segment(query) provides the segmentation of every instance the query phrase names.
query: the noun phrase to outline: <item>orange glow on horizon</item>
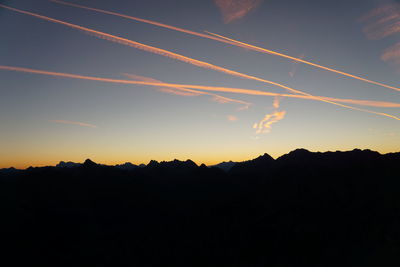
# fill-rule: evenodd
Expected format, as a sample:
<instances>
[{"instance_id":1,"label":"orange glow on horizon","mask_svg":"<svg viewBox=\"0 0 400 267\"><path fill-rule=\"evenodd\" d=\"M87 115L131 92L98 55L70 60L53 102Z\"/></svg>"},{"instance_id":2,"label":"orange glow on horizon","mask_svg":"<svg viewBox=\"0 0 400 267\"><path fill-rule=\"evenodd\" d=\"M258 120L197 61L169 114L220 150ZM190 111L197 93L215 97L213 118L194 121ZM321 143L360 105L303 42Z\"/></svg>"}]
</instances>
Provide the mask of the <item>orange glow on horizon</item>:
<instances>
[{"instance_id":1,"label":"orange glow on horizon","mask_svg":"<svg viewBox=\"0 0 400 267\"><path fill-rule=\"evenodd\" d=\"M148 164L150 160L155 160L159 162L164 161L173 161L175 158L182 161L189 159L195 162L199 166L203 163L208 166L214 165L224 161L226 162L231 160L235 162L241 162L257 158L257 157L266 153L275 159L290 152L290 150L286 151L279 150L261 151L254 152L243 152L234 155L229 153L216 155L180 156L165 156L143 157L139 158L136 156L121 154L117 157L108 155L94 155L90 154L86 155L66 156L65 155L59 156L57 155L50 158L44 156L28 157L26 154L26 158L17 157L13 159L10 158L0 159L0 169L13 167L17 169L25 169L31 166L35 167L56 166L60 161L69 162L82 163L88 158L99 164L112 165L122 164L126 162L129 162L136 165L144 164ZM336 146L328 148L304 148L312 152L335 151L350 151L354 149L354 147L349 147L344 149L340 149ZM394 153L399 152L392 147L382 147L380 148L372 148L372 150L377 151L382 154L389 153ZM371 147L362 147L358 149L371 149Z\"/></svg>"}]
</instances>

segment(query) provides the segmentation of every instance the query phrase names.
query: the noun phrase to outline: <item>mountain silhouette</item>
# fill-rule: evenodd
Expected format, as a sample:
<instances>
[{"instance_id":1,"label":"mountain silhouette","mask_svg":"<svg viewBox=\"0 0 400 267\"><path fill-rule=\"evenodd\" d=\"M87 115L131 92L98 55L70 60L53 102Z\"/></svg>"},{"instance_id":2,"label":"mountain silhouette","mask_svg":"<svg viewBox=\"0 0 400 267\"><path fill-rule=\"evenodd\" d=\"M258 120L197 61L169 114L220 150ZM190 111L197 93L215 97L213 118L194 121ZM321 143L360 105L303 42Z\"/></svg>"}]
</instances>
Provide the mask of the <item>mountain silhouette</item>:
<instances>
[{"instance_id":1,"label":"mountain silhouette","mask_svg":"<svg viewBox=\"0 0 400 267\"><path fill-rule=\"evenodd\" d=\"M88 168L94 168L98 166L98 164L89 159L86 159L82 165L83 167Z\"/></svg>"},{"instance_id":2,"label":"mountain silhouette","mask_svg":"<svg viewBox=\"0 0 400 267\"><path fill-rule=\"evenodd\" d=\"M137 168L140 167L136 165L129 162L125 162L127 163L115 165L116 168L124 170L132 170Z\"/></svg>"},{"instance_id":3,"label":"mountain silhouette","mask_svg":"<svg viewBox=\"0 0 400 267\"><path fill-rule=\"evenodd\" d=\"M270 155L264 154L252 160L236 163L228 170L215 166L197 165L192 160L153 161L139 167L131 163L109 166L96 163L89 159L81 163L62 162L52 167L31 167L25 170L7 169L0 170L0 241L3 248L1 261L8 266L197 266L214 266L331 267L342 266L389 267L400 266L400 178L399 173L400 153L381 154L373 151L356 149L351 151L319 152L297 149L274 160Z\"/></svg>"},{"instance_id":4,"label":"mountain silhouette","mask_svg":"<svg viewBox=\"0 0 400 267\"><path fill-rule=\"evenodd\" d=\"M256 158L252 160L237 163L230 169L230 173L240 175L245 173L250 175L255 174L261 172L267 171L271 168L272 168L274 164L274 160L271 156L266 153L265 154Z\"/></svg>"},{"instance_id":5,"label":"mountain silhouette","mask_svg":"<svg viewBox=\"0 0 400 267\"><path fill-rule=\"evenodd\" d=\"M81 166L81 164L80 163L68 162L61 161L55 166L58 168L72 168Z\"/></svg>"},{"instance_id":6,"label":"mountain silhouette","mask_svg":"<svg viewBox=\"0 0 400 267\"><path fill-rule=\"evenodd\" d=\"M225 171L229 171L233 166L237 164L237 162L230 161L228 162L222 162L218 164L210 166L213 167L221 169Z\"/></svg>"}]
</instances>

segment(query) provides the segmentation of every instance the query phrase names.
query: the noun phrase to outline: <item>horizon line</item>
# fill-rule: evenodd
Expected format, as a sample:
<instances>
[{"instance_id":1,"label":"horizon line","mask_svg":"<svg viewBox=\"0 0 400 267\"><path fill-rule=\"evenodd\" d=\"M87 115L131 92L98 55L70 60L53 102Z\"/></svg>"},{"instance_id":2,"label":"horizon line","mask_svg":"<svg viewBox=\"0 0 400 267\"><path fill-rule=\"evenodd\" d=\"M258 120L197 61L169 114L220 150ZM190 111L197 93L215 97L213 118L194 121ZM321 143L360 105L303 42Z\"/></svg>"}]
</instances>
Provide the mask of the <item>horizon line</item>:
<instances>
[{"instance_id":1,"label":"horizon line","mask_svg":"<svg viewBox=\"0 0 400 267\"><path fill-rule=\"evenodd\" d=\"M12 169L19 170L26 170L30 168L37 168L56 167L60 162L79 164L83 165L86 160L89 160L99 165L104 166L113 167L124 164L129 163L138 166L144 165L147 166L153 161L155 161L158 163L178 161L182 162L191 161L195 163L198 167L204 164L208 167L210 167L226 162L231 162L238 163L243 162L250 161L262 156L267 155L276 160L283 156L291 153L298 150L305 150L311 153L332 153L343 152L343 153L347 152L358 151L358 150L363 151L368 151L375 152L381 155L396 153L400 153L400 150L398 151L387 152L385 153L375 150L367 148L354 148L350 150L334 150L318 151L314 151L304 148L297 148L288 152L275 157L266 152L257 156L253 158L242 160L243 161L224 160L212 163L198 163L199 161L188 159L182 160L175 158L171 160L161 160L151 159L147 164L143 163L139 163L127 161L111 164L100 163L92 160L90 158L86 158L83 162L77 162L66 160L61 160L53 165L45 164L41 165L41 164L34 166L31 165L25 168L18 168L13 166L7 167L1 167L0 165L0 170Z\"/></svg>"}]
</instances>

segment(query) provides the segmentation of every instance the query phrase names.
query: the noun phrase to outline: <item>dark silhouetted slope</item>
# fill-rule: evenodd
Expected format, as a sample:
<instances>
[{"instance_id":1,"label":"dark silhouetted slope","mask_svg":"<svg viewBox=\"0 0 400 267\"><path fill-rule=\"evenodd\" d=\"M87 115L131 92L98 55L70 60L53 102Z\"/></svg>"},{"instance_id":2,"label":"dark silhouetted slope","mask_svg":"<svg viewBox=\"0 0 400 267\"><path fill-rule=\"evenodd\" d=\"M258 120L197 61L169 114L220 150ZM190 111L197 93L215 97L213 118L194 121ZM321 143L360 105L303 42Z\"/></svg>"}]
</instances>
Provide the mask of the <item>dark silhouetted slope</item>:
<instances>
[{"instance_id":1,"label":"dark silhouetted slope","mask_svg":"<svg viewBox=\"0 0 400 267\"><path fill-rule=\"evenodd\" d=\"M228 162L222 162L218 164L210 166L211 167L219 168L220 169L225 171L229 171L234 165L236 165L237 162L230 161Z\"/></svg>"},{"instance_id":2,"label":"dark silhouetted slope","mask_svg":"<svg viewBox=\"0 0 400 267\"><path fill-rule=\"evenodd\" d=\"M299 148L275 160L267 154L252 160L235 164L228 172L216 167L198 166L191 161L150 162L147 166L137 167L128 163L115 166L106 166L87 160L75 167L63 166L37 168L33 167L20 171L0 171L0 234L3 247L1 260L4 266L206 266L336 267L340 266L391 267L400 266L400 153L381 154L368 150L316 153Z\"/></svg>"}]
</instances>

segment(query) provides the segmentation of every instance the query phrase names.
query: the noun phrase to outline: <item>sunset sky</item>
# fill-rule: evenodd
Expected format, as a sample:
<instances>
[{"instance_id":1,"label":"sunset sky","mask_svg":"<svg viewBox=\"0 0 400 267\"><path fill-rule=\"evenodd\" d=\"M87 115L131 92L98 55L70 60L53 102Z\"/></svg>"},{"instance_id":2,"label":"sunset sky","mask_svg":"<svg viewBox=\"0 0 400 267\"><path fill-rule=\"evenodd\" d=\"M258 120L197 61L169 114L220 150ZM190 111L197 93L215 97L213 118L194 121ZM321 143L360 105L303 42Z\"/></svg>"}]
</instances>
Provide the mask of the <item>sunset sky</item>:
<instances>
[{"instance_id":1,"label":"sunset sky","mask_svg":"<svg viewBox=\"0 0 400 267\"><path fill-rule=\"evenodd\" d=\"M65 3L45 0L1 0L0 8L0 168L53 165L61 161L83 162L87 157L98 163L111 164L127 162L138 164L153 160L193 159L196 163L214 164L226 160L241 161L266 153L276 158L298 147L313 151L371 149L383 153L400 151L400 2L393 0L338 0L334 1L262 0L69 0ZM283 55L271 54L262 49L272 50ZM69 3L97 9L89 10Z\"/></svg>"}]
</instances>

